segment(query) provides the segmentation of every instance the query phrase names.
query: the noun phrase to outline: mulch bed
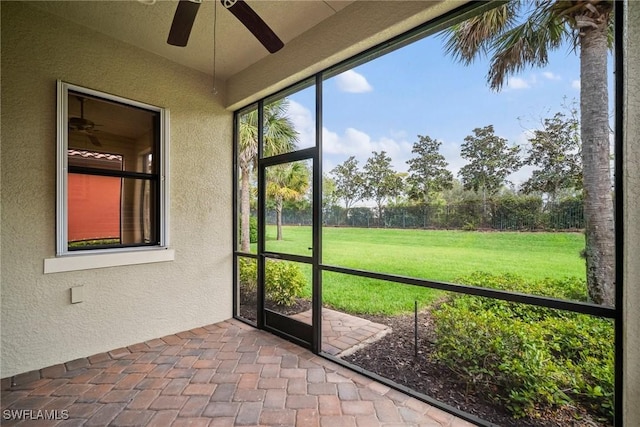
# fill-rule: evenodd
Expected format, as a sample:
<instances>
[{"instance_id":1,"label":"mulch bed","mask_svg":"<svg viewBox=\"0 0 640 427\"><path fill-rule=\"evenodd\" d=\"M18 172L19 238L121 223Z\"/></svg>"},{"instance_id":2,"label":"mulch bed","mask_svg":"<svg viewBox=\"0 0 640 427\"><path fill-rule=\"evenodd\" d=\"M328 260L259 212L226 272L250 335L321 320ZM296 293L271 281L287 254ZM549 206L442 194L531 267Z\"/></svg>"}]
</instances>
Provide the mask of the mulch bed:
<instances>
[{"instance_id":1,"label":"mulch bed","mask_svg":"<svg viewBox=\"0 0 640 427\"><path fill-rule=\"evenodd\" d=\"M417 357L415 352L414 315L396 316L381 316L359 315L358 316L391 327L392 331L381 339L344 358L344 360L421 393L487 421L503 426L571 427L572 426L605 427L609 424L594 421L584 408L574 407L545 411L537 418L514 419L500 404L485 399L483 393L475 391L466 383L458 378L450 369L434 360L432 356L434 349L433 323L429 310L418 313L418 350ZM251 321L256 321L256 295L240 293L240 316ZM291 307L282 307L267 303L267 307L284 314L293 314L311 309L310 301L299 299Z\"/></svg>"},{"instance_id":2,"label":"mulch bed","mask_svg":"<svg viewBox=\"0 0 640 427\"><path fill-rule=\"evenodd\" d=\"M239 315L245 319L255 322L257 321L256 317L257 311L257 296L256 292L244 292L242 288L240 290L240 300ZM311 309L311 301L307 299L297 298L295 302L290 306L279 306L267 300L265 303L266 308L270 309L279 313L286 315L291 315L306 311Z\"/></svg>"},{"instance_id":3,"label":"mulch bed","mask_svg":"<svg viewBox=\"0 0 640 427\"><path fill-rule=\"evenodd\" d=\"M369 320L390 326L392 331L380 340L343 359L349 362L463 411L476 416L481 419L503 426L527 426L561 427L576 426L603 427L609 425L594 421L584 408L573 407L543 412L539 418L513 419L506 409L499 404L485 399L483 394L474 390L456 376L450 369L434 360L432 356L435 349L434 342L433 323L428 310L418 313L418 353L416 358L415 349L414 315L404 316L378 316L358 315Z\"/></svg>"}]
</instances>

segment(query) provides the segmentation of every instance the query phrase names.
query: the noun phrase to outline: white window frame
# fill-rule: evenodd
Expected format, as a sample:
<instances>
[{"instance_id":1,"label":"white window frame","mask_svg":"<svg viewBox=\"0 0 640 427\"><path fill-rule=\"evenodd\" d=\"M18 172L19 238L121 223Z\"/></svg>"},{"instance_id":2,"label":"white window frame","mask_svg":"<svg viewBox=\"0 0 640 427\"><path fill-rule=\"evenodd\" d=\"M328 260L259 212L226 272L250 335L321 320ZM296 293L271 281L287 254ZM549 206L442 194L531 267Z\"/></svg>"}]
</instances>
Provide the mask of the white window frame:
<instances>
[{"instance_id":1,"label":"white window frame","mask_svg":"<svg viewBox=\"0 0 640 427\"><path fill-rule=\"evenodd\" d=\"M56 194L56 258L45 259L45 273L124 265L174 260L174 251L169 249L169 145L169 109L147 104L57 80L57 171ZM69 251L68 246L68 157L67 153L68 143L68 94L69 90L159 113L160 123L160 151L157 162L160 178L158 183L159 199L159 245L79 250Z\"/></svg>"}]
</instances>

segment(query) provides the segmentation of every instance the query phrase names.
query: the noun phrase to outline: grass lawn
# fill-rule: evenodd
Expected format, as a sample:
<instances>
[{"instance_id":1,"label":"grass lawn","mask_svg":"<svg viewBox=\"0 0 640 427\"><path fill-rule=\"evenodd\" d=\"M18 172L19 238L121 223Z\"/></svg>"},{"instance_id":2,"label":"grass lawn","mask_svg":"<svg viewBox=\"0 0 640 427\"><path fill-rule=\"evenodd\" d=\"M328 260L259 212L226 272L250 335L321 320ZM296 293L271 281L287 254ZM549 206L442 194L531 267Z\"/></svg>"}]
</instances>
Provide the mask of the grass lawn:
<instances>
[{"instance_id":1,"label":"grass lawn","mask_svg":"<svg viewBox=\"0 0 640 427\"><path fill-rule=\"evenodd\" d=\"M531 280L572 276L580 278L586 277L584 261L579 255L584 246L584 236L579 233L481 232L437 230L370 229L351 228L323 228L323 264L450 282L477 271L482 271L494 274L516 274ZM417 287L326 272L323 275L323 303L348 312L378 314L398 314L413 310L414 301L418 300L420 306L425 306L443 294L443 292ZM283 231L284 241L275 241L275 226L267 228L267 249L271 251L310 255L311 227L286 226Z\"/></svg>"}]
</instances>

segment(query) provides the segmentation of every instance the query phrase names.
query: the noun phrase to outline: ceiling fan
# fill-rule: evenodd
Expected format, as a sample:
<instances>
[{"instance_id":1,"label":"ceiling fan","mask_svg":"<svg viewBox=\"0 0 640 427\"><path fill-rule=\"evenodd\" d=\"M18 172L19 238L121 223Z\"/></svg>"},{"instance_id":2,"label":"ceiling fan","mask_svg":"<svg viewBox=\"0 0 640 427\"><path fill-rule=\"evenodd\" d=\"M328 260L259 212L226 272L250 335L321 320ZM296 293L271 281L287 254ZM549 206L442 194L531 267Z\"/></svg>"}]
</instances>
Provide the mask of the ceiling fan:
<instances>
[{"instance_id":1,"label":"ceiling fan","mask_svg":"<svg viewBox=\"0 0 640 427\"><path fill-rule=\"evenodd\" d=\"M80 133L86 135L92 144L96 146L101 147L102 145L98 139L93 133L95 130L95 126L101 126L96 124L92 121L84 118L84 103L86 99L82 97L78 96L76 97L80 103L80 117L73 117L69 118L68 127L71 132Z\"/></svg>"},{"instance_id":2,"label":"ceiling fan","mask_svg":"<svg viewBox=\"0 0 640 427\"><path fill-rule=\"evenodd\" d=\"M263 45L270 53L275 53L285 45L279 38L254 10L243 0L220 0L223 6L231 12ZM175 13L167 42L168 44L182 47L186 46L188 41L195 18L202 0L180 0Z\"/></svg>"}]
</instances>

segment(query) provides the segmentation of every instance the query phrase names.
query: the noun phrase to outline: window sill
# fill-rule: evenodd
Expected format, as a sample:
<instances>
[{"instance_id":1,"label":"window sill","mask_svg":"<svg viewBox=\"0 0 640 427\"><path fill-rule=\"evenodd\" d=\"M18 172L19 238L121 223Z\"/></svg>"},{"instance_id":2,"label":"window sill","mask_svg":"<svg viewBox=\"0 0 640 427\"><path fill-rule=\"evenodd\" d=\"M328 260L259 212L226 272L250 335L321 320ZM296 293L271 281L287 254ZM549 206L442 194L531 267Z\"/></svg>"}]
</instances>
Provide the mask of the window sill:
<instances>
[{"instance_id":1,"label":"window sill","mask_svg":"<svg viewBox=\"0 0 640 427\"><path fill-rule=\"evenodd\" d=\"M155 249L153 250L135 251L92 254L67 255L54 258L48 258L44 260L44 274L73 271L120 266L152 263L172 261L175 259L175 250L171 249Z\"/></svg>"}]
</instances>

